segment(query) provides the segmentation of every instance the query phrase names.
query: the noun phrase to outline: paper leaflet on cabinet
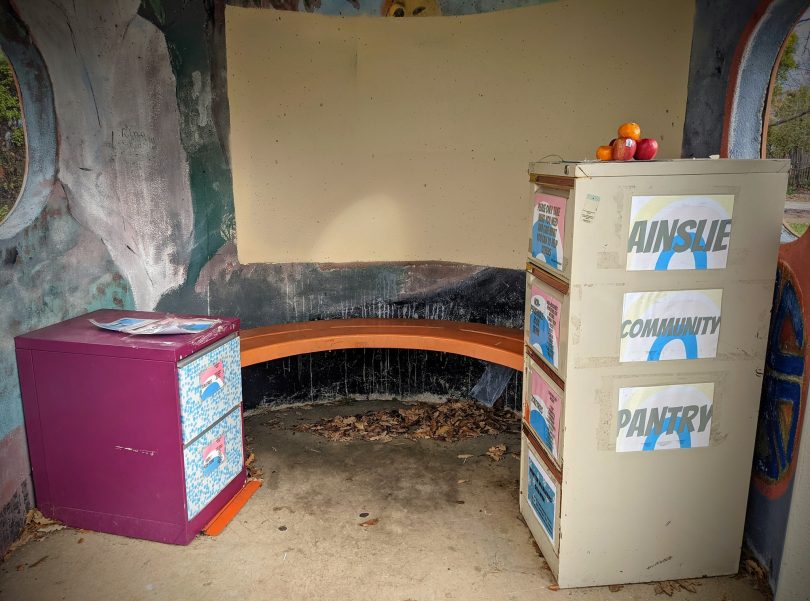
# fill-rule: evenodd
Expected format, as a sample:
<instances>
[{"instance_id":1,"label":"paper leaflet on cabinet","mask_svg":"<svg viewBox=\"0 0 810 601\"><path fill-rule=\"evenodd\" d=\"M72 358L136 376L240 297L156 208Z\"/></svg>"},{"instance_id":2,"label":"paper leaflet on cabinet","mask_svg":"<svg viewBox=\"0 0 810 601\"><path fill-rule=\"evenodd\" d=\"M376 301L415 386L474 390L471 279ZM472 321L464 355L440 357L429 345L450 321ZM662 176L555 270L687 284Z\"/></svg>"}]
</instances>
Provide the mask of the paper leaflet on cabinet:
<instances>
[{"instance_id":1,"label":"paper leaflet on cabinet","mask_svg":"<svg viewBox=\"0 0 810 601\"><path fill-rule=\"evenodd\" d=\"M633 196L627 247L627 271L652 271L722 269L726 266L732 230L733 195L661 195L657 196Z\"/></svg>"},{"instance_id":2,"label":"paper leaflet on cabinet","mask_svg":"<svg viewBox=\"0 0 810 601\"><path fill-rule=\"evenodd\" d=\"M531 366L529 370L529 384L528 397L524 409L524 420L555 459L559 456L558 450L560 426L560 420L562 412L562 397L556 389L550 384Z\"/></svg>"},{"instance_id":3,"label":"paper leaflet on cabinet","mask_svg":"<svg viewBox=\"0 0 810 601\"><path fill-rule=\"evenodd\" d=\"M704 447L709 445L713 407L714 383L709 383L619 388L616 448L617 452L640 451L652 451L683 448Z\"/></svg>"},{"instance_id":4,"label":"paper leaflet on cabinet","mask_svg":"<svg viewBox=\"0 0 810 601\"><path fill-rule=\"evenodd\" d=\"M555 529L557 494L557 486L553 479L532 452L527 452L528 480L527 498L533 513L552 543L555 543Z\"/></svg>"},{"instance_id":5,"label":"paper leaflet on cabinet","mask_svg":"<svg viewBox=\"0 0 810 601\"><path fill-rule=\"evenodd\" d=\"M534 197L534 208L531 247L531 253L534 258L556 269L562 269L564 254L563 245L565 229L566 198L543 193L536 193Z\"/></svg>"},{"instance_id":6,"label":"paper leaflet on cabinet","mask_svg":"<svg viewBox=\"0 0 810 601\"><path fill-rule=\"evenodd\" d=\"M218 320L195 318L184 318L168 316L160 319L146 319L131 317L124 317L111 322L100 322L90 319L89 321L99 328L134 335L168 335L197 333L205 330L216 324Z\"/></svg>"},{"instance_id":7,"label":"paper leaflet on cabinet","mask_svg":"<svg viewBox=\"0 0 810 601\"><path fill-rule=\"evenodd\" d=\"M712 358L716 356L721 320L722 289L703 290L660 291L628 293L624 294L622 318L620 325L620 362Z\"/></svg>"},{"instance_id":8,"label":"paper leaflet on cabinet","mask_svg":"<svg viewBox=\"0 0 810 601\"><path fill-rule=\"evenodd\" d=\"M561 305L559 301L536 286L531 286L530 308L529 339L530 346L555 368L559 367L559 349Z\"/></svg>"}]
</instances>

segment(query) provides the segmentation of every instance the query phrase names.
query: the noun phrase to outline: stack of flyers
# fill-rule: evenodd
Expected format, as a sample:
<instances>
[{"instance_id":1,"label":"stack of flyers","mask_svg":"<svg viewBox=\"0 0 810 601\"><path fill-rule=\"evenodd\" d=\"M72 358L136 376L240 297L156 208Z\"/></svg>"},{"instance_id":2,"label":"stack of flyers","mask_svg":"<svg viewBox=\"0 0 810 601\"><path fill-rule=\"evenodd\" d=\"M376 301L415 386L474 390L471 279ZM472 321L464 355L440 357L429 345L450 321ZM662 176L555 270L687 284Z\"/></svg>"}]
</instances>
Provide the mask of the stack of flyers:
<instances>
[{"instance_id":1,"label":"stack of flyers","mask_svg":"<svg viewBox=\"0 0 810 601\"><path fill-rule=\"evenodd\" d=\"M219 322L215 319L193 318L182 318L168 316L160 319L146 319L131 317L124 317L111 322L103 323L92 320L88 320L99 328L135 335L156 335L161 334L165 335L199 333Z\"/></svg>"}]
</instances>

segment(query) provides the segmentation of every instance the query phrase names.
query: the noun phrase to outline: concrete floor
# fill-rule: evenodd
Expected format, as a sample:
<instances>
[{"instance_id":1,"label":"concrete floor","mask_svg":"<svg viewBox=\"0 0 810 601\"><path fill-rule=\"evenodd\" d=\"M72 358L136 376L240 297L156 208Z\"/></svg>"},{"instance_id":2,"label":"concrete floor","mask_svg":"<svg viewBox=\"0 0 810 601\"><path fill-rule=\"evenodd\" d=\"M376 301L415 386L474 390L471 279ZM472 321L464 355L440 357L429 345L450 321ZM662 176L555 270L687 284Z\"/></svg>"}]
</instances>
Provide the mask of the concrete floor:
<instances>
[{"instance_id":1,"label":"concrete floor","mask_svg":"<svg viewBox=\"0 0 810 601\"><path fill-rule=\"evenodd\" d=\"M0 566L0 599L12 601L82 600L115 601L157 599L169 601L276 600L366 600L429 601L455 599L474 601L569 599L622 601L655 598L653 584L628 585L613 593L606 587L553 592L548 588L554 581L518 513L518 461L508 453L498 464L483 455L489 446L504 441L510 451L519 452L518 433L474 439L451 444L425 440L411 441L331 443L312 434L292 432L288 427L305 420L397 406L392 402L373 401L263 413L246 419L246 431L266 482L219 538L200 537L187 548L65 529L22 547ZM690 601L763 601L747 576L696 580L697 592L678 591L673 596ZM376 525L362 528L359 524L370 517L380 519ZM476 455L466 461L458 458L459 453Z\"/></svg>"}]
</instances>

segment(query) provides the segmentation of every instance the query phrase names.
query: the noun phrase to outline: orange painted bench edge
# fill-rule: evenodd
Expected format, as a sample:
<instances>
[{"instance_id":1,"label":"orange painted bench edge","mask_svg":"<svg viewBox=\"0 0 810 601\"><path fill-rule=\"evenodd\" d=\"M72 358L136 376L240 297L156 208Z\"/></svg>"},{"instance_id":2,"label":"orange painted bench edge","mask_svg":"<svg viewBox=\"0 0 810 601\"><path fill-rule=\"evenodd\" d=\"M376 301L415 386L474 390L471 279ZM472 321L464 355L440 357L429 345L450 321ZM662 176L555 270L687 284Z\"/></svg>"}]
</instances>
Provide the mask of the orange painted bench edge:
<instances>
[{"instance_id":1,"label":"orange painted bench edge","mask_svg":"<svg viewBox=\"0 0 810 601\"><path fill-rule=\"evenodd\" d=\"M523 371L523 330L471 323L435 320L391 319L347 319L295 323L241 330L241 363L243 367L279 358L321 351L358 348L395 348L446 352L468 356L506 366L519 371ZM208 536L218 536L261 485L258 481L249 481L203 529Z\"/></svg>"},{"instance_id":2,"label":"orange painted bench edge","mask_svg":"<svg viewBox=\"0 0 810 601\"><path fill-rule=\"evenodd\" d=\"M403 319L346 319L301 322L241 330L241 362L243 367L281 358L320 351L363 348L394 348L445 352L468 356L523 371L523 330L474 323L437 320Z\"/></svg>"}]
</instances>

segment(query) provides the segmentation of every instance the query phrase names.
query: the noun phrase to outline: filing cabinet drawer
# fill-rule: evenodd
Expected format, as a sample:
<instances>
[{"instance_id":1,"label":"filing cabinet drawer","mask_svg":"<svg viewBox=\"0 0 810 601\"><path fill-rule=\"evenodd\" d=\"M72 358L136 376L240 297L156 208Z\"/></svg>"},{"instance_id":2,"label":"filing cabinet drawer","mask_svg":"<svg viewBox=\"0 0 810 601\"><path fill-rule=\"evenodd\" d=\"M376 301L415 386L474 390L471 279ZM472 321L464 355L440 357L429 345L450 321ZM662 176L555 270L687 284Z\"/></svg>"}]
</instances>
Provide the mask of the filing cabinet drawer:
<instances>
[{"instance_id":1,"label":"filing cabinet drawer","mask_svg":"<svg viewBox=\"0 0 810 601\"><path fill-rule=\"evenodd\" d=\"M189 521L195 516L242 470L244 458L242 430L241 407L235 408L184 448L184 461L187 513Z\"/></svg>"},{"instance_id":2,"label":"filing cabinet drawer","mask_svg":"<svg viewBox=\"0 0 810 601\"><path fill-rule=\"evenodd\" d=\"M193 439L240 402L242 397L241 382L241 358L239 336L233 336L198 355L193 355L178 363L178 381L182 432L184 444Z\"/></svg>"}]
</instances>

